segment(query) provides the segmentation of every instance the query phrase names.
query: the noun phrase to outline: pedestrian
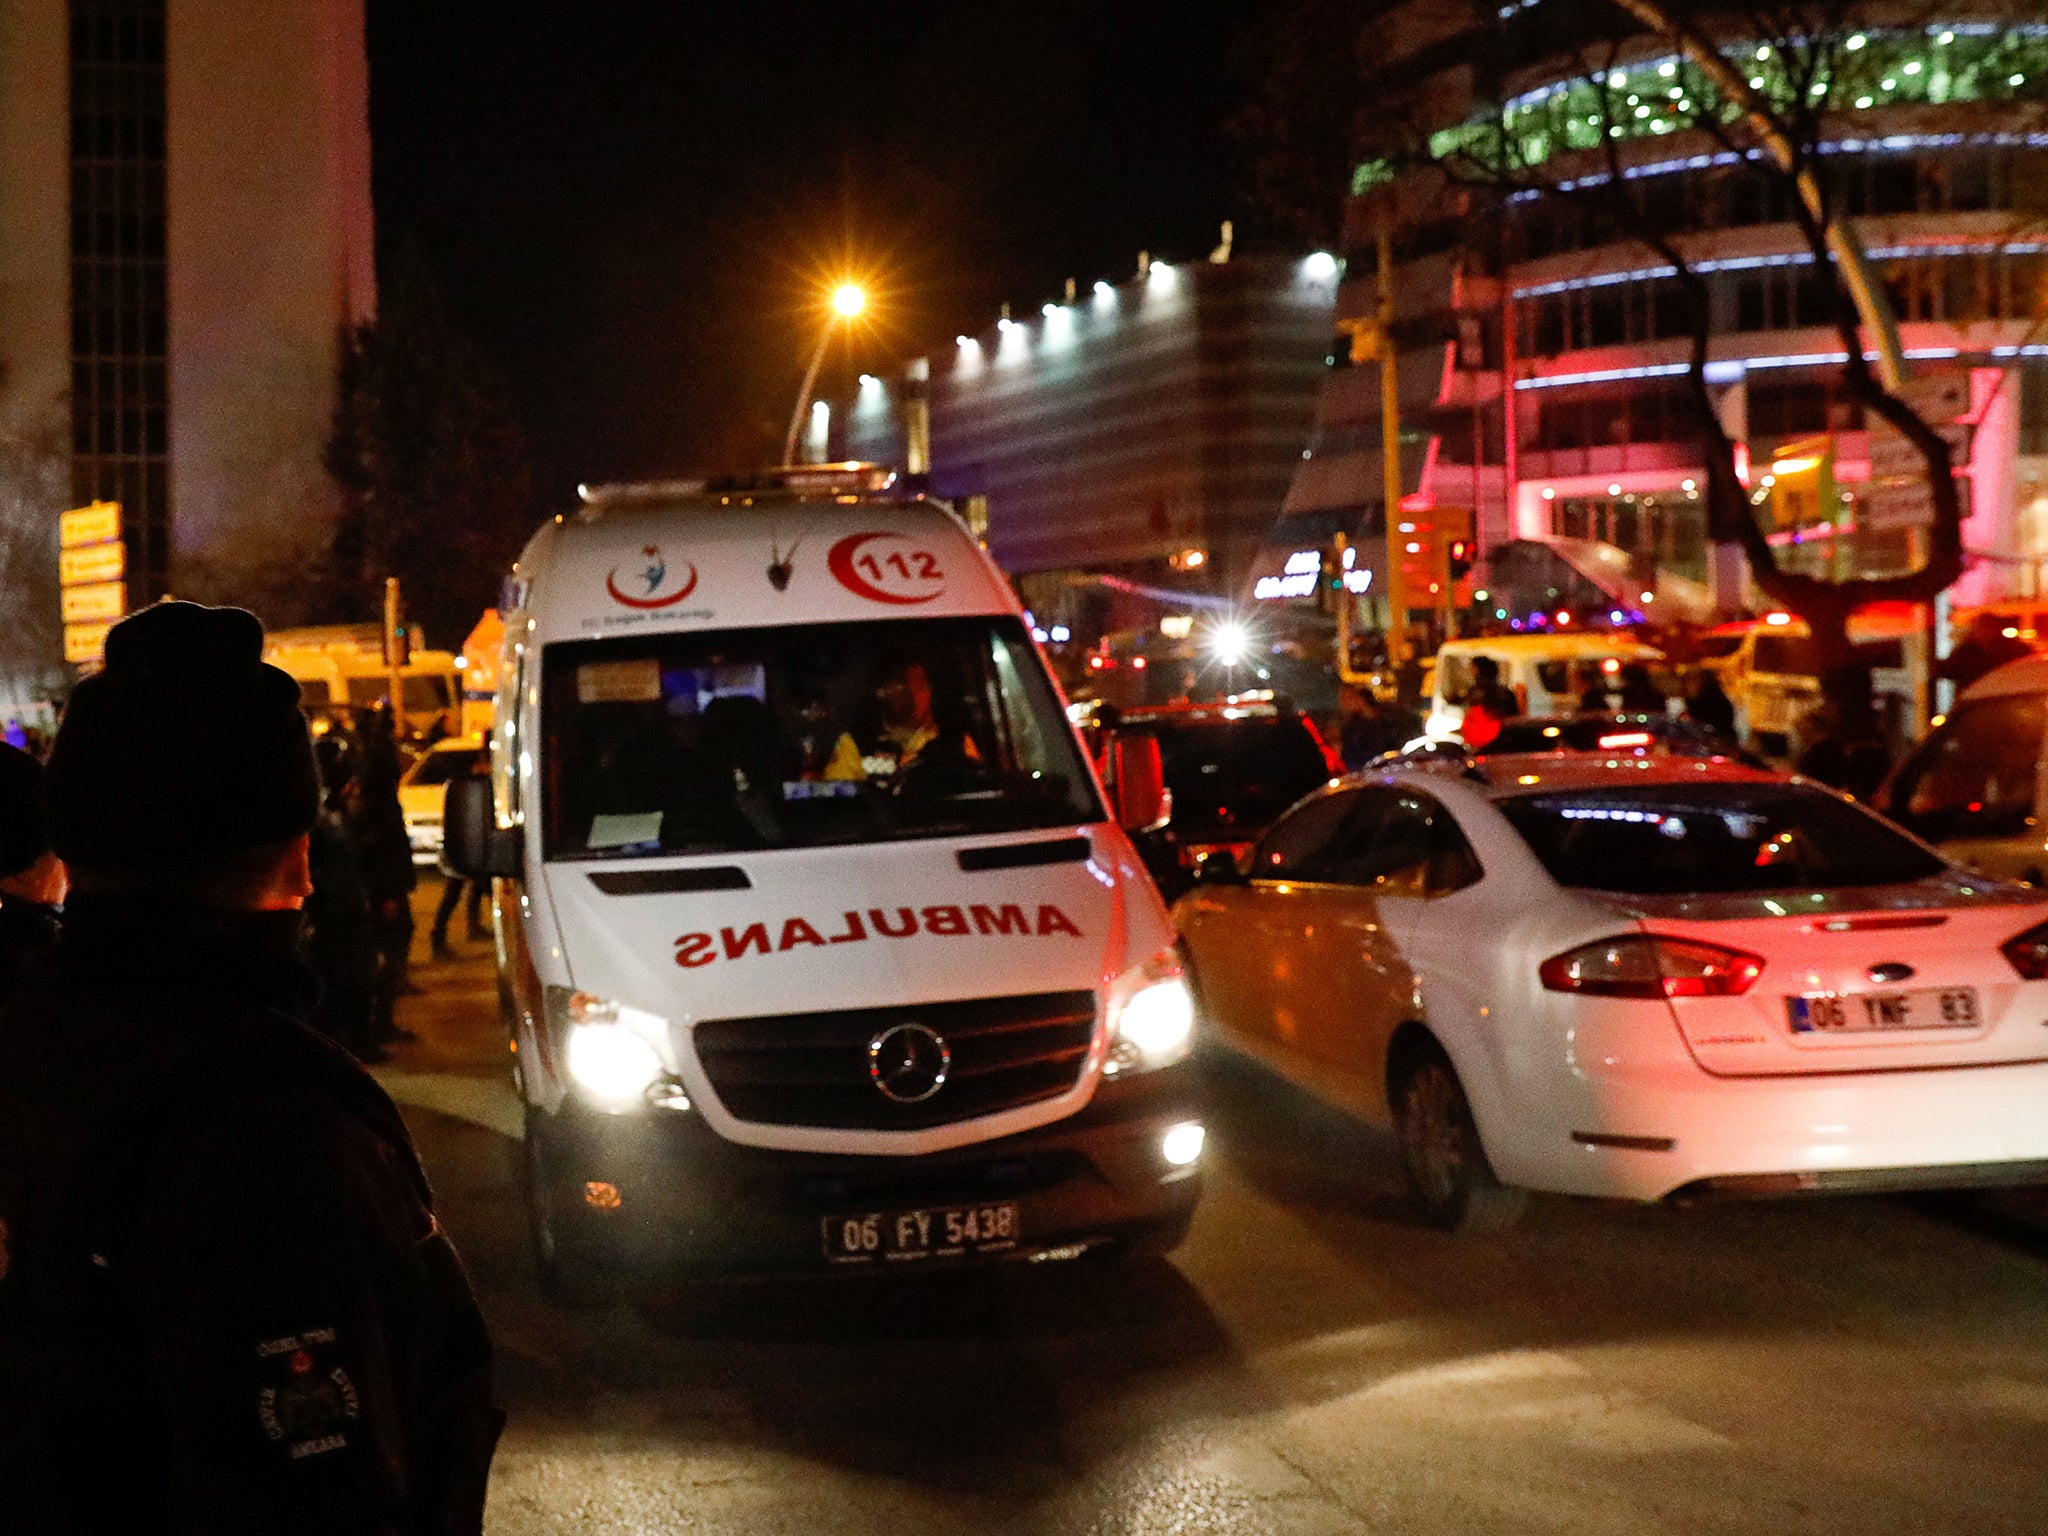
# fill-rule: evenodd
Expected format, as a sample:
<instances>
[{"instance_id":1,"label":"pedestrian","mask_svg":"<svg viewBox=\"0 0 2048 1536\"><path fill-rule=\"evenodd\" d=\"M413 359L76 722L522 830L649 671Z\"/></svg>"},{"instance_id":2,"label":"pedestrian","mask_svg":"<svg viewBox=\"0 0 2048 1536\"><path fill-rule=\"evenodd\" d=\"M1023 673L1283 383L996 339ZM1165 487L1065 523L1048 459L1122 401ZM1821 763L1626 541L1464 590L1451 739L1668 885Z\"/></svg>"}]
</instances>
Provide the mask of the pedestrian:
<instances>
[{"instance_id":1,"label":"pedestrian","mask_svg":"<svg viewBox=\"0 0 2048 1536\"><path fill-rule=\"evenodd\" d=\"M395 999L409 991L408 960L415 927L410 902L417 878L398 794L400 763L390 708L381 703L364 718L360 738L362 753L351 794L349 828L358 851L365 890L371 906L378 956L371 1036L379 1046L415 1039L414 1034L395 1023Z\"/></svg>"},{"instance_id":2,"label":"pedestrian","mask_svg":"<svg viewBox=\"0 0 2048 1536\"><path fill-rule=\"evenodd\" d=\"M1514 692L1500 682L1498 661L1493 657L1480 654L1472 662L1473 682L1462 697L1464 713L1459 734L1467 746L1480 750L1491 744L1499 734L1503 724L1521 713L1520 701Z\"/></svg>"},{"instance_id":3,"label":"pedestrian","mask_svg":"<svg viewBox=\"0 0 2048 1536\"><path fill-rule=\"evenodd\" d=\"M60 929L60 909L67 893L66 868L51 847L44 798L42 765L27 752L0 743L0 998L8 995L27 966L54 945Z\"/></svg>"},{"instance_id":4,"label":"pedestrian","mask_svg":"<svg viewBox=\"0 0 2048 1536\"><path fill-rule=\"evenodd\" d=\"M1427 705L1424 660L1437 650L1424 626L1409 626L1406 632L1406 650L1400 663L1394 670L1396 685L1396 702L1405 709L1418 710Z\"/></svg>"},{"instance_id":5,"label":"pedestrian","mask_svg":"<svg viewBox=\"0 0 2048 1536\"><path fill-rule=\"evenodd\" d=\"M347 809L353 778L354 745L347 736L331 731L317 739L315 751L322 787L321 809L311 834L309 855L312 890L303 908L307 956L320 982L320 995L313 1023L363 1063L374 1064L388 1058L372 1029L379 960L378 934Z\"/></svg>"},{"instance_id":6,"label":"pedestrian","mask_svg":"<svg viewBox=\"0 0 2048 1536\"><path fill-rule=\"evenodd\" d=\"M1641 662L1632 662L1625 665L1621 672L1621 684L1618 703L1621 710L1632 713L1667 714L1667 698L1653 678L1647 665Z\"/></svg>"},{"instance_id":7,"label":"pedestrian","mask_svg":"<svg viewBox=\"0 0 2048 1536\"><path fill-rule=\"evenodd\" d=\"M1574 680L1581 684L1578 708L1583 713L1607 713L1613 708L1609 693L1609 675L1604 666L1593 664L1579 667Z\"/></svg>"},{"instance_id":8,"label":"pedestrian","mask_svg":"<svg viewBox=\"0 0 2048 1536\"><path fill-rule=\"evenodd\" d=\"M1387 752L1396 751L1420 731L1407 729L1396 711L1382 705L1368 689L1354 684L1344 684L1339 688L1339 723L1338 740L1341 759L1346 770L1359 769Z\"/></svg>"},{"instance_id":9,"label":"pedestrian","mask_svg":"<svg viewBox=\"0 0 2048 1536\"><path fill-rule=\"evenodd\" d=\"M1795 772L1869 802L1890 769L1890 752L1871 701L1871 681L1868 669L1853 667L1830 668L1821 678L1822 702L1799 721L1799 734L1805 743L1795 759Z\"/></svg>"},{"instance_id":10,"label":"pedestrian","mask_svg":"<svg viewBox=\"0 0 2048 1536\"><path fill-rule=\"evenodd\" d=\"M483 878L467 879L447 863L444 838L443 853L439 861L443 884L430 931L430 951L436 958L451 955L448 932L455 912L466 894L465 937L473 942L489 936L482 917L482 904L489 891L489 881ZM487 776L489 769L490 736L485 732L481 749L457 777L465 778Z\"/></svg>"},{"instance_id":11,"label":"pedestrian","mask_svg":"<svg viewBox=\"0 0 2048 1536\"><path fill-rule=\"evenodd\" d=\"M1714 670L1702 667L1696 675L1685 709L1686 717L1710 732L1731 742L1736 738L1735 707Z\"/></svg>"},{"instance_id":12,"label":"pedestrian","mask_svg":"<svg viewBox=\"0 0 2048 1536\"><path fill-rule=\"evenodd\" d=\"M124 620L106 638L104 668L79 684L45 777L53 843L74 878L58 949L0 1013L0 1488L8 1528L62 1536L91 1532L320 1532L351 1536L477 1533L500 1415L491 1403L489 1338L401 1118L375 1081L305 1024L312 985L296 943L320 788L294 681L261 661L262 626L248 613L165 601Z\"/></svg>"}]
</instances>

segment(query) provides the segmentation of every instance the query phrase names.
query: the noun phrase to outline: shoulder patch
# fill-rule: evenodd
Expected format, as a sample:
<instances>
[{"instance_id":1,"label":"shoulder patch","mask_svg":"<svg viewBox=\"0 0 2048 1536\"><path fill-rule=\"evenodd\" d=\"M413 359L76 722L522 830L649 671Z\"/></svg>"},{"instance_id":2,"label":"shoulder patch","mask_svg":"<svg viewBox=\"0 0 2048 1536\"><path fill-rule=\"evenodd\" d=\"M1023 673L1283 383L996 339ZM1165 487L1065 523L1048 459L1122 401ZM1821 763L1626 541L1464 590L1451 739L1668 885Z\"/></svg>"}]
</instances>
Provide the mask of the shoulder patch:
<instances>
[{"instance_id":1,"label":"shoulder patch","mask_svg":"<svg viewBox=\"0 0 2048 1536\"><path fill-rule=\"evenodd\" d=\"M360 1416L360 1401L352 1381L335 1356L336 1332L330 1328L319 1328L297 1335L261 1342L255 1348L262 1375L257 1402L257 1417L266 1437L294 1462L347 1447L351 1428Z\"/></svg>"}]
</instances>

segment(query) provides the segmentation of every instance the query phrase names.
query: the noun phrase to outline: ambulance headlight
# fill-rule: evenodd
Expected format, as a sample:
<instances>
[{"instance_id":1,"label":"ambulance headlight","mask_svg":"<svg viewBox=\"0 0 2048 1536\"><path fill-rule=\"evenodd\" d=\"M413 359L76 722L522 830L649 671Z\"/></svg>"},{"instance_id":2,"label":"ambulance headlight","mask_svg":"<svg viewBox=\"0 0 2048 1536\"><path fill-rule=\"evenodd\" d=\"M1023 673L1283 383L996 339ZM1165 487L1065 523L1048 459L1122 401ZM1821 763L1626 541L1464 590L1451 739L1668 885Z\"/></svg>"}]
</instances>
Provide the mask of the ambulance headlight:
<instances>
[{"instance_id":1,"label":"ambulance headlight","mask_svg":"<svg viewBox=\"0 0 2048 1536\"><path fill-rule=\"evenodd\" d=\"M1190 1052L1194 1023L1194 1003L1175 952L1166 950L1118 977L1111 990L1109 1004L1110 1047L1103 1067L1105 1077L1159 1069L1183 1061Z\"/></svg>"},{"instance_id":2,"label":"ambulance headlight","mask_svg":"<svg viewBox=\"0 0 2048 1536\"><path fill-rule=\"evenodd\" d=\"M666 1028L665 1019L588 993L549 987L547 1002L564 1041L568 1074L581 1093L597 1107L617 1114L658 1102L665 1108L687 1107L687 1100L666 1091L672 1085L655 1042Z\"/></svg>"}]
</instances>

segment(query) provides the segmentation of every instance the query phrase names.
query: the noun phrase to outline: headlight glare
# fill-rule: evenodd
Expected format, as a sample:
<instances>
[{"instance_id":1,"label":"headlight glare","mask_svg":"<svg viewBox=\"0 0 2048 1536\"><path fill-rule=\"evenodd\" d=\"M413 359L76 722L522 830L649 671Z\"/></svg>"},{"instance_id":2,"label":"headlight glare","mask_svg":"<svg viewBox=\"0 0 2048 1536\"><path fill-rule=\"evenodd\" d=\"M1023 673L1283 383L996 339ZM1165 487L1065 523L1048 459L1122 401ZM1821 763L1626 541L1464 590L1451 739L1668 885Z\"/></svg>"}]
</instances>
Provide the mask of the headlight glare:
<instances>
[{"instance_id":1,"label":"headlight glare","mask_svg":"<svg viewBox=\"0 0 2048 1536\"><path fill-rule=\"evenodd\" d=\"M563 1044L567 1075L583 1096L597 1107L616 1114L654 1104L664 1108L688 1109L688 1100L668 1075L657 1043L668 1028L666 1019L599 996L562 987L548 987L546 997L549 1014Z\"/></svg>"},{"instance_id":2,"label":"headlight glare","mask_svg":"<svg viewBox=\"0 0 2048 1536\"><path fill-rule=\"evenodd\" d=\"M1205 1143L1205 1129L1201 1123L1189 1121L1173 1125L1162 1137L1161 1154L1164 1161L1171 1166L1181 1169L1190 1166L1200 1159Z\"/></svg>"},{"instance_id":3,"label":"headlight glare","mask_svg":"<svg viewBox=\"0 0 2048 1536\"><path fill-rule=\"evenodd\" d=\"M1111 1039L1103 1074L1110 1076L1154 1070L1178 1063L1189 1055L1194 1025L1194 1005L1176 956L1170 949L1120 975L1111 990L1109 1014Z\"/></svg>"},{"instance_id":4,"label":"headlight glare","mask_svg":"<svg viewBox=\"0 0 2048 1536\"><path fill-rule=\"evenodd\" d=\"M601 1103L623 1105L641 1102L662 1072L662 1064L652 1045L630 1030L616 1024L574 1025L568 1037L567 1053L569 1072L577 1083Z\"/></svg>"}]
</instances>

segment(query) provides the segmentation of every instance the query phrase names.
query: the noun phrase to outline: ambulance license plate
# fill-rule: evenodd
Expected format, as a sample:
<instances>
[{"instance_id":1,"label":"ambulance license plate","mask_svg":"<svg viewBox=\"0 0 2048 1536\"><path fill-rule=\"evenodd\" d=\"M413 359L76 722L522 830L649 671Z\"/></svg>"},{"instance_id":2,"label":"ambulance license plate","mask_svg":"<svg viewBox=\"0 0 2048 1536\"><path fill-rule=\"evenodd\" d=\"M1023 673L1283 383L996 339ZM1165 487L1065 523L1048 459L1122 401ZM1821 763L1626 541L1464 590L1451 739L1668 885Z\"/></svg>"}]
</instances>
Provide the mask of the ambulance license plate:
<instances>
[{"instance_id":1,"label":"ambulance license plate","mask_svg":"<svg viewBox=\"0 0 2048 1536\"><path fill-rule=\"evenodd\" d=\"M824 1253L828 1263L853 1264L947 1258L999 1252L1017 1247L1021 1233L1017 1202L992 1202L978 1205L827 1216L821 1221Z\"/></svg>"}]
</instances>

